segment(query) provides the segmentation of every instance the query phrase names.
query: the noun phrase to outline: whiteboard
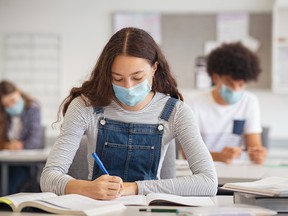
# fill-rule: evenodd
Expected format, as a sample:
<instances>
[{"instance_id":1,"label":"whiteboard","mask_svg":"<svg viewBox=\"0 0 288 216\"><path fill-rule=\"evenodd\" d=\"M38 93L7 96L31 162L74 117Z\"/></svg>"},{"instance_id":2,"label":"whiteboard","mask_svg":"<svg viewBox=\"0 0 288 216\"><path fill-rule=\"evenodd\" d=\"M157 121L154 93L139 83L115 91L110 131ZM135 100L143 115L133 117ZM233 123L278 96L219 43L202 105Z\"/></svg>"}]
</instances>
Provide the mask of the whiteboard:
<instances>
[{"instance_id":1,"label":"whiteboard","mask_svg":"<svg viewBox=\"0 0 288 216\"><path fill-rule=\"evenodd\" d=\"M41 106L42 121L44 125L49 125L56 120L56 116L60 102L60 83L61 79L60 60L61 39L59 35L55 34L34 34L13 33L9 34L5 34L3 38L3 78L11 81L17 85L21 90L37 100Z\"/></svg>"}]
</instances>

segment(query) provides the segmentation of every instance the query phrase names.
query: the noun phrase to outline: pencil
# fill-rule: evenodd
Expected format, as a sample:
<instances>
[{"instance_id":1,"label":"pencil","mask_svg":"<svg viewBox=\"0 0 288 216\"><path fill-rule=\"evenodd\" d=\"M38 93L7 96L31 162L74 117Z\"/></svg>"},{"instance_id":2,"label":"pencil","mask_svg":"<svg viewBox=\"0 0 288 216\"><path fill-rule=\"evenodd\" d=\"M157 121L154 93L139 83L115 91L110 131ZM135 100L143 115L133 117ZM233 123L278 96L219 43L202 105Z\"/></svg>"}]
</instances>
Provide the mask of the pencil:
<instances>
[{"instance_id":1,"label":"pencil","mask_svg":"<svg viewBox=\"0 0 288 216\"><path fill-rule=\"evenodd\" d=\"M176 213L177 211L177 209L139 209L139 211L144 212L155 212L170 213L168 212L172 213Z\"/></svg>"}]
</instances>

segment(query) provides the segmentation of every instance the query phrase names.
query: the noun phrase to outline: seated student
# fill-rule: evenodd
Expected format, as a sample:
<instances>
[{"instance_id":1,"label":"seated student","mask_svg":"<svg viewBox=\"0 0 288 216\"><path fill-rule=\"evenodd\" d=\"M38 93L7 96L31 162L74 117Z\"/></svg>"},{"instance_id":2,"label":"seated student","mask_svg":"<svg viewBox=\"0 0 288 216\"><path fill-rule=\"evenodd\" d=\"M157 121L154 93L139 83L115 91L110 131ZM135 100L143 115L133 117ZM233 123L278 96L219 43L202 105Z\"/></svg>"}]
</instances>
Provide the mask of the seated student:
<instances>
[{"instance_id":1,"label":"seated student","mask_svg":"<svg viewBox=\"0 0 288 216\"><path fill-rule=\"evenodd\" d=\"M246 83L253 80L257 80L260 70L258 57L251 51L240 43L233 43L229 44L224 44L210 53L207 60L207 70L212 80L215 85L211 92L206 92L197 96L191 100L193 109L197 118L201 134L205 143L210 151L214 161L221 161L226 163L230 163L236 158L240 157L242 150L246 149L251 160L258 164L263 163L266 155L266 149L262 146L260 134L262 130L260 122L260 113L257 98L251 93L245 90Z\"/></svg>"},{"instance_id":2,"label":"seated student","mask_svg":"<svg viewBox=\"0 0 288 216\"><path fill-rule=\"evenodd\" d=\"M41 123L40 108L38 104L27 95L19 90L14 84L8 81L4 80L0 82L0 97L1 101L0 106L0 150L7 149L11 150L28 149L36 149L42 147L42 134ZM29 176L29 168L26 166L13 166L9 168L9 194L14 193L19 191L21 186L24 182L28 180Z\"/></svg>"},{"instance_id":3,"label":"seated student","mask_svg":"<svg viewBox=\"0 0 288 216\"><path fill-rule=\"evenodd\" d=\"M59 194L68 194L73 193L80 194L97 199L111 199L121 196L136 194L147 194L151 192L159 192L183 195L200 195L214 196L217 191L217 177L212 158L200 135L192 110L182 100L182 96L178 91L176 81L173 77L167 62L162 52L151 36L143 30L135 28L124 28L114 34L103 49L89 80L85 81L82 86L73 88L62 104L62 111L64 118L59 136L54 144L41 177L41 185L42 191L49 191ZM160 172L168 144L174 139L184 148L193 175L179 178L167 179L160 179ZM76 152L83 134L87 135L89 145L88 149L89 181L75 179L67 174L69 168ZM93 152L97 153L110 175L104 175L91 156Z\"/></svg>"}]
</instances>

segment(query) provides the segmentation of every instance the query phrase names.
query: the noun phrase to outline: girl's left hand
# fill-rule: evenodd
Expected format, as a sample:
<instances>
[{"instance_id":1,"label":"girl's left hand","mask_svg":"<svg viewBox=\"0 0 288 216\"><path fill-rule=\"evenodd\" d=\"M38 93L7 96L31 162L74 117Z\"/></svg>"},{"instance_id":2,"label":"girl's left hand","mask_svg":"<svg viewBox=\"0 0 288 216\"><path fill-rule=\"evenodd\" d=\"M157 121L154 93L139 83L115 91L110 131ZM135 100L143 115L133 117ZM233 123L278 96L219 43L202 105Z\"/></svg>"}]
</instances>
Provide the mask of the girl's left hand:
<instances>
[{"instance_id":1,"label":"girl's left hand","mask_svg":"<svg viewBox=\"0 0 288 216\"><path fill-rule=\"evenodd\" d=\"M120 191L121 195L121 196L130 195L137 195L138 193L138 187L137 183L133 182L124 182L123 185L123 189Z\"/></svg>"}]
</instances>

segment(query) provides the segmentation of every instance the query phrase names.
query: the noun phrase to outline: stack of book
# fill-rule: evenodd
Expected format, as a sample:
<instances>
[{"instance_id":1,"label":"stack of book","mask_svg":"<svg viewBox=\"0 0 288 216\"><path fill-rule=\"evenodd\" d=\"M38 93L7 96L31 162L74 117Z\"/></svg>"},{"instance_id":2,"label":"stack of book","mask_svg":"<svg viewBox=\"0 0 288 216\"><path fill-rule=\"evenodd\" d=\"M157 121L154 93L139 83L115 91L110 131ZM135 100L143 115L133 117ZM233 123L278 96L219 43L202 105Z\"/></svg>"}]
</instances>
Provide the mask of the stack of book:
<instances>
[{"instance_id":1,"label":"stack of book","mask_svg":"<svg viewBox=\"0 0 288 216\"><path fill-rule=\"evenodd\" d=\"M267 208L273 210L277 211L279 213L284 213L288 212L288 178L278 177L269 177L257 181L249 182L230 183L226 183L222 188L233 191L234 193L234 203L239 204L247 204L259 206Z\"/></svg>"}]
</instances>

